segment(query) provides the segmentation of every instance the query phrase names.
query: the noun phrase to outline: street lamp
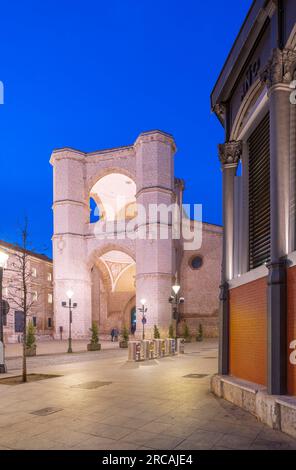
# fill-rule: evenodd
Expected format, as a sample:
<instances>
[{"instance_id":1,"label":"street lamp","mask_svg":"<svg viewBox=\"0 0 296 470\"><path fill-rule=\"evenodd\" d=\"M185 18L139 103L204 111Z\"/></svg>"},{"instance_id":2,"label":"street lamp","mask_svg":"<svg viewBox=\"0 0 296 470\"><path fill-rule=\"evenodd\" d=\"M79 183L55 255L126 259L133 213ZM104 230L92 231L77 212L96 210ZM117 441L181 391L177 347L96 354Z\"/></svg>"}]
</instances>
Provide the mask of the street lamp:
<instances>
[{"instance_id":1,"label":"street lamp","mask_svg":"<svg viewBox=\"0 0 296 470\"><path fill-rule=\"evenodd\" d=\"M73 303L72 305L72 298L74 294L74 293L70 288L66 293L66 294L68 298L68 303L64 301L62 303L62 307L70 309L69 310L69 328L68 347L68 353L72 353L72 338L71 334L72 316L72 309L74 309L77 307L77 303Z\"/></svg>"},{"instance_id":2,"label":"street lamp","mask_svg":"<svg viewBox=\"0 0 296 470\"><path fill-rule=\"evenodd\" d=\"M146 303L146 298L145 300L144 298L140 300L142 307L138 308L138 309L142 314L142 328L143 326L142 333L142 338L144 341L145 337L145 324L147 323L147 319L145 315L145 314L147 311L147 307L145 307Z\"/></svg>"},{"instance_id":3,"label":"street lamp","mask_svg":"<svg viewBox=\"0 0 296 470\"><path fill-rule=\"evenodd\" d=\"M181 289L180 285L176 283L176 284L172 286L173 295L172 295L168 298L169 303L173 305L173 320L175 324L175 329L177 335L177 325L179 322L179 316L178 307L179 305L184 303L185 301L184 297L179 296L180 289Z\"/></svg>"},{"instance_id":4,"label":"street lamp","mask_svg":"<svg viewBox=\"0 0 296 470\"><path fill-rule=\"evenodd\" d=\"M8 371L7 370L5 362L4 343L4 329L3 331L4 323L4 313L2 293L3 289L3 272L7 262L8 258L9 257L7 253L1 250L0 251L0 373L5 373Z\"/></svg>"}]
</instances>

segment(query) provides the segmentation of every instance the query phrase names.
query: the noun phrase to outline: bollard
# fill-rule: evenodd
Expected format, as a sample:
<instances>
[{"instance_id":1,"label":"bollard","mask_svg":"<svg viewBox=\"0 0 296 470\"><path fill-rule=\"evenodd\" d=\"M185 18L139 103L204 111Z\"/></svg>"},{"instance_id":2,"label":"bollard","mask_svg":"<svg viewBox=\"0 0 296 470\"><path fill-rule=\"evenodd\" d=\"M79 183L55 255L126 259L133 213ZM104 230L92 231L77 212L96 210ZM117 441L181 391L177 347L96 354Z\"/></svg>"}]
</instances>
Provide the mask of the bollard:
<instances>
[{"instance_id":1,"label":"bollard","mask_svg":"<svg viewBox=\"0 0 296 470\"><path fill-rule=\"evenodd\" d=\"M168 338L166 339L165 340L165 349L166 355L171 356L171 355L175 355L176 348L175 347L176 340L172 338Z\"/></svg>"},{"instance_id":2,"label":"bollard","mask_svg":"<svg viewBox=\"0 0 296 470\"><path fill-rule=\"evenodd\" d=\"M157 358L161 357L161 340L159 339L155 339L153 340L154 346L154 357Z\"/></svg>"},{"instance_id":3,"label":"bollard","mask_svg":"<svg viewBox=\"0 0 296 470\"><path fill-rule=\"evenodd\" d=\"M128 344L128 361L135 361L136 359L136 352L138 341L129 341Z\"/></svg>"},{"instance_id":4,"label":"bollard","mask_svg":"<svg viewBox=\"0 0 296 470\"><path fill-rule=\"evenodd\" d=\"M177 353L180 354L184 354L184 350L185 340L182 338L178 338L177 341Z\"/></svg>"},{"instance_id":5,"label":"bollard","mask_svg":"<svg viewBox=\"0 0 296 470\"><path fill-rule=\"evenodd\" d=\"M141 356L143 360L149 360L150 358L150 341L148 340L142 340L141 343Z\"/></svg>"},{"instance_id":6,"label":"bollard","mask_svg":"<svg viewBox=\"0 0 296 470\"><path fill-rule=\"evenodd\" d=\"M166 356L170 356L171 354L171 340L168 338L166 338L165 341L165 354Z\"/></svg>"},{"instance_id":7,"label":"bollard","mask_svg":"<svg viewBox=\"0 0 296 470\"><path fill-rule=\"evenodd\" d=\"M172 347L172 355L175 355L176 353L176 345L177 339L173 339L172 342L171 349Z\"/></svg>"},{"instance_id":8,"label":"bollard","mask_svg":"<svg viewBox=\"0 0 296 470\"><path fill-rule=\"evenodd\" d=\"M135 359L137 362L141 361L141 342L136 342L136 348Z\"/></svg>"},{"instance_id":9,"label":"bollard","mask_svg":"<svg viewBox=\"0 0 296 470\"><path fill-rule=\"evenodd\" d=\"M165 344L165 340L161 339L160 342L161 340L161 352L160 350L161 354L161 357L164 357L165 356L166 348Z\"/></svg>"},{"instance_id":10,"label":"bollard","mask_svg":"<svg viewBox=\"0 0 296 470\"><path fill-rule=\"evenodd\" d=\"M176 340L172 338L167 338L165 339L144 340L138 341L128 341L128 361L136 361L136 362L149 360L162 357L175 355L176 353L180 354L184 353L184 338L179 338Z\"/></svg>"},{"instance_id":11,"label":"bollard","mask_svg":"<svg viewBox=\"0 0 296 470\"><path fill-rule=\"evenodd\" d=\"M154 359L155 355L154 341L153 340L149 340L149 359Z\"/></svg>"}]
</instances>

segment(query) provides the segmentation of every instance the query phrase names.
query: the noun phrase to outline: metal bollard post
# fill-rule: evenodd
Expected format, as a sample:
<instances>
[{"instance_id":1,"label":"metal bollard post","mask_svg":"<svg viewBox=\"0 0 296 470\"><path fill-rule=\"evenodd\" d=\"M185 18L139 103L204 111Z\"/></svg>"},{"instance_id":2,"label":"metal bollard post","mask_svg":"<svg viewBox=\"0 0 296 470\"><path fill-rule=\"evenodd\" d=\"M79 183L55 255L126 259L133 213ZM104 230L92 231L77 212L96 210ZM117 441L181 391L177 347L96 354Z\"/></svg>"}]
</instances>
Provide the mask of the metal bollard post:
<instances>
[{"instance_id":1,"label":"metal bollard post","mask_svg":"<svg viewBox=\"0 0 296 470\"><path fill-rule=\"evenodd\" d=\"M177 341L177 353L180 354L184 354L184 350L185 340L182 338L178 338Z\"/></svg>"},{"instance_id":2,"label":"metal bollard post","mask_svg":"<svg viewBox=\"0 0 296 470\"><path fill-rule=\"evenodd\" d=\"M137 362L141 361L141 342L136 342L136 350L135 359Z\"/></svg>"}]
</instances>

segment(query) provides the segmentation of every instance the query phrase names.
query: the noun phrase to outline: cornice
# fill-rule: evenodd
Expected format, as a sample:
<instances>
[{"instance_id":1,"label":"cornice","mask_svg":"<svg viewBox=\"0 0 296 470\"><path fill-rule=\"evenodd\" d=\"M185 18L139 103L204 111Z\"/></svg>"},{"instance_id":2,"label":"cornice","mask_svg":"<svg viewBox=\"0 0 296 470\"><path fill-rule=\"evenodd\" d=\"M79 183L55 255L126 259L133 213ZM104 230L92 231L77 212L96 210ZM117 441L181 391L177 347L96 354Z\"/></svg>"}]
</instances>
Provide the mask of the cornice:
<instances>
[{"instance_id":1,"label":"cornice","mask_svg":"<svg viewBox=\"0 0 296 470\"><path fill-rule=\"evenodd\" d=\"M173 152L175 153L176 151L176 145L174 139L172 135L159 130L154 130L156 131L150 131L141 133L134 143L134 146L136 149L139 145L157 141L163 143L170 145Z\"/></svg>"},{"instance_id":2,"label":"cornice","mask_svg":"<svg viewBox=\"0 0 296 470\"><path fill-rule=\"evenodd\" d=\"M272 57L268 62L260 77L262 82L266 84L269 89L274 86L281 84L288 85L293 81L296 64L296 51L287 48L282 50L275 48L272 53Z\"/></svg>"}]
</instances>

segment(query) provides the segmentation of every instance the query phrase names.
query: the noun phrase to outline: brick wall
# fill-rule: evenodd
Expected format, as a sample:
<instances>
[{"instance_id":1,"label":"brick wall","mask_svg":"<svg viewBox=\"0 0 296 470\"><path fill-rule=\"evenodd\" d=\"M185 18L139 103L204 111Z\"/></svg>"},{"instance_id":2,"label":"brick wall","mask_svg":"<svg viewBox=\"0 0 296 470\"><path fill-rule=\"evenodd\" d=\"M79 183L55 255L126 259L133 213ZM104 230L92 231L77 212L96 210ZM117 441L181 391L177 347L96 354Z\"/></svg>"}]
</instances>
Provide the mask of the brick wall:
<instances>
[{"instance_id":1,"label":"brick wall","mask_svg":"<svg viewBox=\"0 0 296 470\"><path fill-rule=\"evenodd\" d=\"M230 291L230 373L232 376L256 383L266 385L267 377L267 295L266 278L262 278L239 287L235 288Z\"/></svg>"},{"instance_id":2,"label":"brick wall","mask_svg":"<svg viewBox=\"0 0 296 470\"><path fill-rule=\"evenodd\" d=\"M287 334L288 356L288 393L291 395L296 395L296 365L290 364L290 355L292 351L290 348L290 345L292 341L296 340L296 267L291 267L293 268L288 269L288 287L287 291L288 303L288 320L287 324L288 328Z\"/></svg>"}]
</instances>

